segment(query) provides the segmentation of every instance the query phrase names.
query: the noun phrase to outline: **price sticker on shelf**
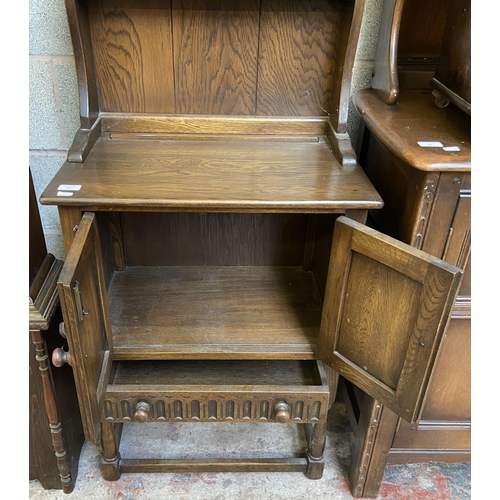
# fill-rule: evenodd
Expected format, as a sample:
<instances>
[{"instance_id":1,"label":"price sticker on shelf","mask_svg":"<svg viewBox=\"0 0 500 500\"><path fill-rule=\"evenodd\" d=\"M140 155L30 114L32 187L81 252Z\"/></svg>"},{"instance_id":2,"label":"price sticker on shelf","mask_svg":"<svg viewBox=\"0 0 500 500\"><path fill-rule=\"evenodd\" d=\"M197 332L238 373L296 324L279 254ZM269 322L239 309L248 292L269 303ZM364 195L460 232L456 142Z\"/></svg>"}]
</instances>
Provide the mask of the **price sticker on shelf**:
<instances>
[{"instance_id":1,"label":"price sticker on shelf","mask_svg":"<svg viewBox=\"0 0 500 500\"><path fill-rule=\"evenodd\" d=\"M418 141L419 146L423 147L436 148L442 148L443 146L444 145L440 142L436 141Z\"/></svg>"}]
</instances>

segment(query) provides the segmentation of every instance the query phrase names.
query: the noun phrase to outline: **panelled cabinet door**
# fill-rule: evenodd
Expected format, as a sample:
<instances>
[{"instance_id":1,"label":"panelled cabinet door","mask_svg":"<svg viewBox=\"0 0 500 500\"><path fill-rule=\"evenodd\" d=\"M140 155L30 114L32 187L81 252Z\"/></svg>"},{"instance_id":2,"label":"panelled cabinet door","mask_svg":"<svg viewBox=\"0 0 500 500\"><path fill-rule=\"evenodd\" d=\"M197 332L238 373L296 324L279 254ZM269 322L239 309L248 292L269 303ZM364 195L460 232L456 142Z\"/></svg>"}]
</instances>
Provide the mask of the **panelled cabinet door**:
<instances>
[{"instance_id":1,"label":"panelled cabinet door","mask_svg":"<svg viewBox=\"0 0 500 500\"><path fill-rule=\"evenodd\" d=\"M442 338L449 320L463 273L460 269L345 217L338 217L335 226L318 348L318 357L351 382L409 422L418 422L425 397L427 387Z\"/></svg>"},{"instance_id":2,"label":"panelled cabinet door","mask_svg":"<svg viewBox=\"0 0 500 500\"><path fill-rule=\"evenodd\" d=\"M104 282L99 239L93 213L84 213L59 278L58 286L69 350L70 360L74 373L81 415L86 439L95 443L99 441L100 410L99 403L105 387L110 368L110 357L111 334L106 292Z\"/></svg>"}]
</instances>

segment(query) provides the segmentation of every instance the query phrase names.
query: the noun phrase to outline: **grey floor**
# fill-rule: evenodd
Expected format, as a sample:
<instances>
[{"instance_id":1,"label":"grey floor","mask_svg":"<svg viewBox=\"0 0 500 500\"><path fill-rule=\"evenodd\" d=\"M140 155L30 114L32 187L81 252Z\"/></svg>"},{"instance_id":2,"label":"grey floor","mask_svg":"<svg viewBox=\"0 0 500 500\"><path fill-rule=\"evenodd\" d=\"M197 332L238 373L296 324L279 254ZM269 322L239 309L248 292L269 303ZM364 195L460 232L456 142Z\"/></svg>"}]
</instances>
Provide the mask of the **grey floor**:
<instances>
[{"instance_id":1,"label":"grey floor","mask_svg":"<svg viewBox=\"0 0 500 500\"><path fill-rule=\"evenodd\" d=\"M352 500L346 477L352 442L352 435L343 403L336 401L330 410L325 455L326 464L323 479L310 481L301 473L210 473L176 474L123 474L118 481L108 482L101 478L98 466L98 449L90 443L85 443L80 459L78 475L73 493L67 495L57 490L44 490L37 481L29 481L29 498L33 500L54 499L79 500L90 499L153 500L213 500L236 499L255 500L331 499ZM123 458L152 458L253 457L283 457L304 451L305 443L302 426L275 424L182 423L170 424L133 424L125 424L120 451ZM471 498L471 463L447 464L434 463L387 467L377 500L467 500Z\"/></svg>"}]
</instances>

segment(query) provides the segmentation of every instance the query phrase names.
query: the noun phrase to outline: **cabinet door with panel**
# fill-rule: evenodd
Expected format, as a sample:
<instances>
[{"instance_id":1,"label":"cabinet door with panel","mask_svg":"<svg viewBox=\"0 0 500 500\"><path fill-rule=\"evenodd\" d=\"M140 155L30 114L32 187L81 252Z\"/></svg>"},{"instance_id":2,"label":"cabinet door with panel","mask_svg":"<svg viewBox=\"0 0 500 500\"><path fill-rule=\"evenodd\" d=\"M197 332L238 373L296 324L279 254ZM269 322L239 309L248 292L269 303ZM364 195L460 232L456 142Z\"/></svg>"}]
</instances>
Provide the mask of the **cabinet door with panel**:
<instances>
[{"instance_id":1,"label":"cabinet door with panel","mask_svg":"<svg viewBox=\"0 0 500 500\"><path fill-rule=\"evenodd\" d=\"M59 286L70 350L69 357L80 382L78 392L87 438L95 442L101 439L114 441L115 472L106 472L110 459L104 459L103 476L116 480L119 471L136 471L138 462L120 461L117 442L108 425L132 421L228 420L239 421L252 420L303 423L312 428L325 422L329 393L321 361L385 404L409 423L419 420L429 380L462 276L460 269L343 216L336 220L323 308L314 298L305 276L294 277L290 270L274 269L270 278L259 266L252 269L171 268L142 270L134 266L115 273L106 292L95 213L85 212L81 220L59 281ZM154 303L159 291L168 296L178 288L183 301L195 298L197 281L205 273L210 273L209 284L219 295L216 301L229 309L216 317L220 322L228 321L225 315L237 314L215 280L232 289L235 279L242 283L240 291L249 295L255 309L261 307L259 297L252 295L252 287L264 294L266 276L270 281L273 296L281 292L284 302L294 299L289 305L273 303L280 318L299 314L302 330L313 329L308 353L293 350L294 335L281 339L278 356L272 351L278 347L268 339L264 350L258 344L248 345L236 356L238 345L232 345L232 352L205 352L200 344L176 344L173 337L169 346L165 340L176 335L176 328L201 321L208 332L212 326L202 312L205 306L210 308L210 297L203 299L204 305L194 309L201 315L188 317L181 311L173 314L161 345L149 346L150 352L156 349L154 357L141 351L141 337L123 344L119 337L127 327L114 321L118 314L131 330L155 328L148 318L159 314ZM280 371L281 384L255 383L255 368ZM295 364L310 373L310 382L305 383L294 376ZM298 295L283 289L282 271L288 285L300 288ZM222 379L212 378L209 363L225 374ZM165 462L155 470L171 470L172 463ZM143 302L137 294L146 293L152 300ZM229 327L227 323L214 326L221 331ZM252 404L259 408L260 414L251 413ZM225 398L222 411L215 402ZM180 280L186 280L190 285L186 291ZM150 464L143 464L141 470L152 470ZM235 382L228 385L227 378L231 375ZM233 408L241 403L241 414ZM259 328L258 320L254 320L253 328ZM304 316L303 306L310 311Z\"/></svg>"}]
</instances>

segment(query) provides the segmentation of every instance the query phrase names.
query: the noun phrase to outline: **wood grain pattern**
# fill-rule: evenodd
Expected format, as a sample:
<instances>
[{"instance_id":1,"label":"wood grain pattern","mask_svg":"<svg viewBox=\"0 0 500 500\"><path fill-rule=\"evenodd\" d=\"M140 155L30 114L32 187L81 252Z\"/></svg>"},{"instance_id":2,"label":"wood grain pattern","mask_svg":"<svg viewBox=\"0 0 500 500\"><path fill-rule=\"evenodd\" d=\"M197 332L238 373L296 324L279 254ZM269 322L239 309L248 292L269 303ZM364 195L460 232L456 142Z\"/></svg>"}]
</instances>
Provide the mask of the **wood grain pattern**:
<instances>
[{"instance_id":1,"label":"wood grain pattern","mask_svg":"<svg viewBox=\"0 0 500 500\"><path fill-rule=\"evenodd\" d=\"M208 361L185 360L187 361L123 361L117 362L117 367L108 387L110 391L114 386L133 385L153 385L167 387L188 385L193 386L249 386L299 386L303 387L312 386L321 386L322 382L317 362L313 361L291 360L222 360ZM283 377L283 373L287 373L287 378Z\"/></svg>"},{"instance_id":2,"label":"wood grain pattern","mask_svg":"<svg viewBox=\"0 0 500 500\"><path fill-rule=\"evenodd\" d=\"M289 421L297 423L313 423L324 422L327 416L329 392L323 371L315 361L226 361L167 361L117 362L116 376L111 380L105 395L102 418L110 422L136 421L140 411L140 422L197 421L226 421L239 422L251 421L261 423L277 421L280 402L289 406ZM284 373L289 373L290 377L283 377Z\"/></svg>"},{"instance_id":3,"label":"wood grain pattern","mask_svg":"<svg viewBox=\"0 0 500 500\"><path fill-rule=\"evenodd\" d=\"M351 100L351 86L356 54L365 8L366 0L356 0L355 2L345 1L341 1L341 21L339 41L339 48L337 52L337 57L340 66L335 77L332 95L332 103L330 115L331 124L337 134L347 134L347 124L349 111Z\"/></svg>"},{"instance_id":4,"label":"wood grain pattern","mask_svg":"<svg viewBox=\"0 0 500 500\"><path fill-rule=\"evenodd\" d=\"M459 461L470 461L470 368L468 359L470 355L470 269L466 266L461 288L430 380L421 420L417 426L401 419L387 418L392 412L385 412L380 416L384 429L373 437L368 428L355 429L355 441L367 446L374 441L381 444L379 449L382 453L377 461L364 460L364 450L359 447L354 452L350 472L355 481L365 478L372 486L366 490L376 495L384 473L383 457L387 457L387 463L416 463L436 461L454 462ZM460 171L419 170L398 157L377 137L378 129L364 128L363 139L359 144L358 155L359 161L385 201L383 210L370 212L371 222L380 230L428 252L462 268L467 256L470 243L470 172ZM370 404L357 405L358 415L370 412L370 405L381 404L366 396ZM444 115L444 120L453 121L457 114ZM467 131L468 122L454 124ZM396 132L410 135L410 130ZM360 473L359 463L365 463ZM429 130L437 124L429 123Z\"/></svg>"},{"instance_id":5,"label":"wood grain pattern","mask_svg":"<svg viewBox=\"0 0 500 500\"><path fill-rule=\"evenodd\" d=\"M404 0L390 0L384 2L375 57L373 76L371 83L371 88L388 104L394 104L399 96L399 86L397 60L398 54L398 44L401 18L403 10Z\"/></svg>"},{"instance_id":6,"label":"wood grain pattern","mask_svg":"<svg viewBox=\"0 0 500 500\"><path fill-rule=\"evenodd\" d=\"M302 135L323 136L328 122L328 117L264 117L248 116L242 117L230 116L179 115L175 116L152 114L101 113L103 132L117 133L121 132L125 133L160 134L157 138L161 138L161 134L174 134L181 136L214 134L220 134L225 137L235 135L239 136L256 135L263 135L269 138L285 135L298 136Z\"/></svg>"},{"instance_id":7,"label":"wood grain pattern","mask_svg":"<svg viewBox=\"0 0 500 500\"><path fill-rule=\"evenodd\" d=\"M112 351L111 334L99 242L93 214L85 214L76 233L74 242L69 252L58 281L58 290L64 317L68 343L70 350L84 429L86 439L96 443L99 438L99 404L101 384L110 368L109 355ZM76 280L80 285L82 307L89 311L80 322L78 315L74 289Z\"/></svg>"},{"instance_id":8,"label":"wood grain pattern","mask_svg":"<svg viewBox=\"0 0 500 500\"><path fill-rule=\"evenodd\" d=\"M88 7L87 3L76 0L65 0L65 4L75 60L78 81L78 85L80 109L80 125L82 129L90 130L98 118L99 110L99 91L96 76L96 70L92 44L91 40Z\"/></svg>"},{"instance_id":9,"label":"wood grain pattern","mask_svg":"<svg viewBox=\"0 0 500 500\"><path fill-rule=\"evenodd\" d=\"M82 206L94 209L104 207L124 210L172 210L225 211L300 212L343 211L356 208L364 209L381 207L382 201L359 166L341 167L326 143L299 143L219 141L191 141L188 149L184 141L124 141L100 138L87 158L84 168L76 169L69 164L64 164L43 194L40 202L47 204ZM58 185L66 183L83 185L69 197L58 196Z\"/></svg>"},{"instance_id":10,"label":"wood grain pattern","mask_svg":"<svg viewBox=\"0 0 500 500\"><path fill-rule=\"evenodd\" d=\"M91 129L80 129L76 132L69 150L67 158L69 162L76 163L82 163L85 159L97 140L101 134L101 121L99 117L93 125Z\"/></svg>"},{"instance_id":11,"label":"wood grain pattern","mask_svg":"<svg viewBox=\"0 0 500 500\"><path fill-rule=\"evenodd\" d=\"M340 217L336 222L318 346L318 356L343 376L368 393L373 398L383 403L405 420L414 421L418 419L434 361L455 300L462 275L461 271L457 268L344 217ZM391 333L397 338L395 331L398 327L411 329L407 339L398 346L396 340L390 337L391 329L385 325L389 322L402 322ZM419 290L414 285L401 287L402 282L396 283L379 264L388 267L403 278L417 282ZM386 292L387 301L393 300L396 304L388 304L383 309L382 301L375 297L379 289ZM373 371L367 367L371 360L361 354L365 347L376 360ZM372 289L372 295L356 292L365 286ZM413 300L418 306L405 310L403 304L412 304ZM352 326L350 317L353 313L353 324L360 318L356 328ZM358 259L354 254L361 254L368 259ZM369 338L375 332L379 333L376 340ZM392 346L394 351L385 350L385 346ZM360 313L366 307L370 314ZM392 371L394 366L399 373ZM379 263L374 265L372 259Z\"/></svg>"},{"instance_id":12,"label":"wood grain pattern","mask_svg":"<svg viewBox=\"0 0 500 500\"><path fill-rule=\"evenodd\" d=\"M308 463L305 457L298 458L235 459L154 459L125 459L121 461L121 471L125 473L173 473L218 472L306 472Z\"/></svg>"},{"instance_id":13,"label":"wood grain pattern","mask_svg":"<svg viewBox=\"0 0 500 500\"><path fill-rule=\"evenodd\" d=\"M161 213L124 212L121 216L126 264L132 266L141 266L145 265L162 266L198 265L205 266L269 266L300 266L303 259L307 214L285 214Z\"/></svg>"},{"instance_id":14,"label":"wood grain pattern","mask_svg":"<svg viewBox=\"0 0 500 500\"><path fill-rule=\"evenodd\" d=\"M423 413L423 419L434 421L451 421L469 423L471 418L471 318L452 318L445 337L437 365L430 384L430 388ZM470 435L468 436L469 443L465 448L470 447Z\"/></svg>"},{"instance_id":15,"label":"wood grain pattern","mask_svg":"<svg viewBox=\"0 0 500 500\"><path fill-rule=\"evenodd\" d=\"M318 330L321 311L312 276L297 268L262 267L130 267L125 271L116 273L109 294L109 304L113 333L114 359L232 359L272 358L291 359L312 359Z\"/></svg>"},{"instance_id":16,"label":"wood grain pattern","mask_svg":"<svg viewBox=\"0 0 500 500\"><path fill-rule=\"evenodd\" d=\"M346 291L349 297L343 312L340 327L345 334L338 341L336 351L364 369L395 391L405 361L406 351L420 297L420 284L361 254L353 252L350 264L350 273L353 278L349 280ZM378 324L373 322L371 317L384 317L391 320ZM381 355L374 356L375 351Z\"/></svg>"},{"instance_id":17,"label":"wood grain pattern","mask_svg":"<svg viewBox=\"0 0 500 500\"><path fill-rule=\"evenodd\" d=\"M446 440L454 445L440 450L439 454L453 454L462 455L462 460L446 460L449 462L458 461L462 461L466 462L471 460L464 457L467 452L470 454L471 446L471 425L464 421L429 420L420 422L418 427L405 422L401 422L391 451L400 454L406 453L407 457L412 453L417 454L429 453L434 447L437 440L441 441ZM390 457L389 458L389 463L395 463ZM430 457L427 461L434 461Z\"/></svg>"},{"instance_id":18,"label":"wood grain pattern","mask_svg":"<svg viewBox=\"0 0 500 500\"><path fill-rule=\"evenodd\" d=\"M175 78L175 113L242 115L255 115L255 100L257 76L257 59L259 28L259 0L172 0L173 34Z\"/></svg>"},{"instance_id":19,"label":"wood grain pattern","mask_svg":"<svg viewBox=\"0 0 500 500\"><path fill-rule=\"evenodd\" d=\"M449 7L452 2L451 0L444 0L437 2L430 0L405 0L401 19L398 55L398 59L433 59L436 64L443 37Z\"/></svg>"},{"instance_id":20,"label":"wood grain pattern","mask_svg":"<svg viewBox=\"0 0 500 500\"><path fill-rule=\"evenodd\" d=\"M55 456L59 472L61 484L64 493L71 493L74 488L74 479L71 475L70 464L68 458L64 436L55 397L55 390L50 369L50 363L44 335L41 330L30 330L30 336L36 350L36 359L38 363L42 383L44 404L51 431L51 443Z\"/></svg>"},{"instance_id":21,"label":"wood grain pattern","mask_svg":"<svg viewBox=\"0 0 500 500\"><path fill-rule=\"evenodd\" d=\"M435 74L434 81L440 85L438 89L461 109L471 115L471 0L455 0L450 8L446 23L443 41Z\"/></svg>"},{"instance_id":22,"label":"wood grain pattern","mask_svg":"<svg viewBox=\"0 0 500 500\"><path fill-rule=\"evenodd\" d=\"M470 171L471 165L471 150L470 117L457 108L440 109L435 106L434 99L430 93L418 91L406 91L401 93L397 104L390 106L381 101L372 89L366 89L355 93L353 101L366 124L393 153L412 167L425 171ZM445 151L441 148L421 147L417 141L439 141L445 146L457 146L459 151Z\"/></svg>"},{"instance_id":23,"label":"wood grain pattern","mask_svg":"<svg viewBox=\"0 0 500 500\"><path fill-rule=\"evenodd\" d=\"M175 112L174 101L174 87L172 53L171 12L169 3L162 0L128 0L124 3L111 0L89 0L89 12L93 47L99 86L101 110L108 111L137 112L158 112L171 113Z\"/></svg>"},{"instance_id":24,"label":"wood grain pattern","mask_svg":"<svg viewBox=\"0 0 500 500\"><path fill-rule=\"evenodd\" d=\"M328 115L337 104L331 103L334 76L342 63L337 60L338 41L340 26L340 4L321 0L295 0L291 2L287 0L262 0L261 32L259 54L259 72L257 94L257 115L289 116L304 115Z\"/></svg>"},{"instance_id":25,"label":"wood grain pattern","mask_svg":"<svg viewBox=\"0 0 500 500\"><path fill-rule=\"evenodd\" d=\"M432 191L432 203L429 208L428 223L435 228L435 233L427 233L422 238L422 242L421 246L422 250L443 259L445 253L450 230L454 221L457 227L457 232L465 236L463 232L470 228L470 214L467 219L467 210L463 215L466 217L460 222L455 216L462 186L465 180L470 174L459 172L442 172L439 177L435 187ZM455 265L456 261L449 260L449 262Z\"/></svg>"}]
</instances>

